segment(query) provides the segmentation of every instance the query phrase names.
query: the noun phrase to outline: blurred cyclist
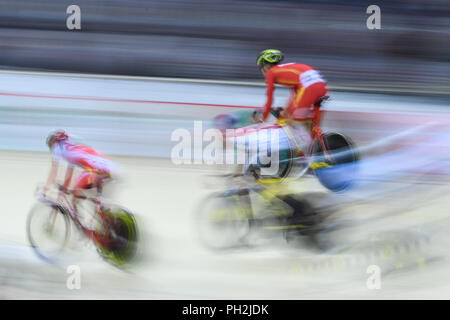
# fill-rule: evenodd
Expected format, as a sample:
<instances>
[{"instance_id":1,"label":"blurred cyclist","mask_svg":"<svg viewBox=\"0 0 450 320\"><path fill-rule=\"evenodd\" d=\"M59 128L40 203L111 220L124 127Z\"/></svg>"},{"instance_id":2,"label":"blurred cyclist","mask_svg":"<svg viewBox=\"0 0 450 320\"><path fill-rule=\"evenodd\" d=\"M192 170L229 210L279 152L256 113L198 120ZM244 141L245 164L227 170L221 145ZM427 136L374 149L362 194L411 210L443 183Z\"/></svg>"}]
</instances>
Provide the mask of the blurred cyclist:
<instances>
[{"instance_id":1,"label":"blurred cyclist","mask_svg":"<svg viewBox=\"0 0 450 320\"><path fill-rule=\"evenodd\" d=\"M58 168L60 160L67 161L69 165L66 173L64 187L67 188L71 181L75 165L83 170L76 178L73 193L82 196L84 190L95 188L98 196L101 192L104 183L111 178L113 165L111 161L105 158L105 156L90 147L73 142L65 131L61 130L57 130L50 133L47 138L47 144L52 154L52 168L45 187L44 192L48 189L50 185L54 183L58 172Z\"/></svg>"},{"instance_id":2,"label":"blurred cyclist","mask_svg":"<svg viewBox=\"0 0 450 320\"><path fill-rule=\"evenodd\" d=\"M326 82L321 76L319 72L308 65L296 63L290 63L280 64L284 58L283 54L280 50L272 49L262 50L257 59L257 65L262 73L265 77L267 89L267 98L262 115L259 120L265 121L270 113L273 101L273 93L275 89L275 84L280 84L291 88L291 96L286 108L281 115L284 118L294 120L301 120L307 116L310 107L319 100L319 98L327 94Z\"/></svg>"},{"instance_id":3,"label":"blurred cyclist","mask_svg":"<svg viewBox=\"0 0 450 320\"><path fill-rule=\"evenodd\" d=\"M257 115L252 108L249 110L241 110L235 111L229 114L221 114L215 117L213 121L214 127L217 128L225 135L227 129L235 129L240 128L254 124L258 122Z\"/></svg>"}]
</instances>

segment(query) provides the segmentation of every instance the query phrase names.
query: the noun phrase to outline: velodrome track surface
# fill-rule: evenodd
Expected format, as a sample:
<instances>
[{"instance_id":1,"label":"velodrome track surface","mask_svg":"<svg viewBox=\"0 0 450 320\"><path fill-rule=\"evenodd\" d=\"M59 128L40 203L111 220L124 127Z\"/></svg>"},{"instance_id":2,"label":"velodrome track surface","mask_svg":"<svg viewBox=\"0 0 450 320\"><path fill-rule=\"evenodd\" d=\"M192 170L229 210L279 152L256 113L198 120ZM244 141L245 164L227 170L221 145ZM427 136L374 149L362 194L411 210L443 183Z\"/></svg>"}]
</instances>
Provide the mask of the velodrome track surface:
<instances>
[{"instance_id":1,"label":"velodrome track surface","mask_svg":"<svg viewBox=\"0 0 450 320\"><path fill-rule=\"evenodd\" d=\"M207 165L175 166L168 159L173 144L169 134L176 128L192 128L193 120L209 120L215 115L244 107L260 106L264 101L264 87L217 84L91 78L3 72L0 76L0 187L2 219L0 226L0 298L7 299L279 299L361 298L366 299L425 298L450 299L450 277L447 271L450 254L448 233L449 175L448 100L350 93L333 93L333 100L327 105L324 126L350 135L362 149L361 173L354 190L339 195L328 193L312 176L295 183L295 191L323 193L317 206L328 206L337 220L352 222L345 230L334 232L335 251L319 253L306 246L283 243L282 237L256 238L254 247L222 252L209 251L197 241L195 213L201 200L213 189L204 176L213 170ZM137 214L144 237L142 261L128 272L117 270L101 260L92 248L75 235L60 265L50 265L38 259L28 246L25 230L26 215L34 202L34 189L46 179L50 158L43 142L49 129L61 127L67 129L112 157L120 167L121 178L107 193L114 201L127 207ZM381 290L367 290L367 266L377 264L382 270ZM81 267L81 290L69 290L66 286L68 264ZM287 92L279 90L276 103L281 104Z\"/></svg>"}]
</instances>

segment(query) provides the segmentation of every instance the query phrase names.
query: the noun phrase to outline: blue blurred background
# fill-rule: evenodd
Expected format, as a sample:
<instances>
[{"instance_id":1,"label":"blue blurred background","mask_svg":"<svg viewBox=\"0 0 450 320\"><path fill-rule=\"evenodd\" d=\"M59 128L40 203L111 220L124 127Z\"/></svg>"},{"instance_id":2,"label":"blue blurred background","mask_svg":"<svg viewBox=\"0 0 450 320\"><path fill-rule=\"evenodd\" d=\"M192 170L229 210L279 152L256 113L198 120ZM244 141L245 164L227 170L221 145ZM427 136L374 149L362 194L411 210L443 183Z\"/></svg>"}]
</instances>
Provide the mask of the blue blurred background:
<instances>
[{"instance_id":1,"label":"blue blurred background","mask_svg":"<svg viewBox=\"0 0 450 320\"><path fill-rule=\"evenodd\" d=\"M255 66L256 54L266 48L278 48L285 52L286 60L309 64L319 69L334 86L361 88L396 88L445 93L449 88L450 62L450 7L447 0L430 0L426 1L406 0L377 1L367 0L268 1L208 0L201 1L133 0L89 1L85 0L1 0L0 5L0 66L5 69L18 68L94 73L186 78L249 80L261 78ZM66 27L67 7L76 3L81 9L81 30L68 31ZM373 3L381 7L381 30L370 30L366 27L367 7Z\"/></svg>"}]
</instances>

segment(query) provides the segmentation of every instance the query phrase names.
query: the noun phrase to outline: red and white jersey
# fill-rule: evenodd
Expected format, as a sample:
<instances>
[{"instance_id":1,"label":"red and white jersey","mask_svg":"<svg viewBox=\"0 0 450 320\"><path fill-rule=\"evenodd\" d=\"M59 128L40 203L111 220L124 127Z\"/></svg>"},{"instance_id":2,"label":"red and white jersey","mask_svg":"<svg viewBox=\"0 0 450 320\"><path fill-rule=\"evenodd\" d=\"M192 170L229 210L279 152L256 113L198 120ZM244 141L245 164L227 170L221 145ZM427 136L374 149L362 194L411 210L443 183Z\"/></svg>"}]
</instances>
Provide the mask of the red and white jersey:
<instances>
[{"instance_id":1,"label":"red and white jersey","mask_svg":"<svg viewBox=\"0 0 450 320\"><path fill-rule=\"evenodd\" d=\"M301 87L306 88L316 83L326 83L318 71L308 65L296 63L286 63L284 64L276 65L268 70L265 75L267 91L267 98L263 110L263 119L266 120L270 112L273 101L273 95L275 88L275 84L280 84L291 88L298 91Z\"/></svg>"},{"instance_id":2,"label":"red and white jersey","mask_svg":"<svg viewBox=\"0 0 450 320\"><path fill-rule=\"evenodd\" d=\"M89 169L101 172L102 173L110 175L115 167L112 161L108 160L104 155L91 148L87 146L82 145L73 143L67 140L63 141L55 142L52 148L52 154L54 158L58 160L61 159L65 160L74 165L79 166L85 169Z\"/></svg>"}]
</instances>

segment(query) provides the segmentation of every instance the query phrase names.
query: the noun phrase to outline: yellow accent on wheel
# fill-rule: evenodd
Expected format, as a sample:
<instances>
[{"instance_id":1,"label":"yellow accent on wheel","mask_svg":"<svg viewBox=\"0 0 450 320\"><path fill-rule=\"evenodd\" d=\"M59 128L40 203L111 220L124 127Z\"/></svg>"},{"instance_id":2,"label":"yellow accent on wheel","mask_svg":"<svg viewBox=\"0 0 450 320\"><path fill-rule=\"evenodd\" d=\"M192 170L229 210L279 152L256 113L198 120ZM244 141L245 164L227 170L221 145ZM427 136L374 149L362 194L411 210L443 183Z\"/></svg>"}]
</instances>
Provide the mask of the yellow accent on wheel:
<instances>
[{"instance_id":1,"label":"yellow accent on wheel","mask_svg":"<svg viewBox=\"0 0 450 320\"><path fill-rule=\"evenodd\" d=\"M311 163L309 166L311 170L316 170L324 168L328 168L332 166L325 162L317 162L315 163Z\"/></svg>"}]
</instances>

